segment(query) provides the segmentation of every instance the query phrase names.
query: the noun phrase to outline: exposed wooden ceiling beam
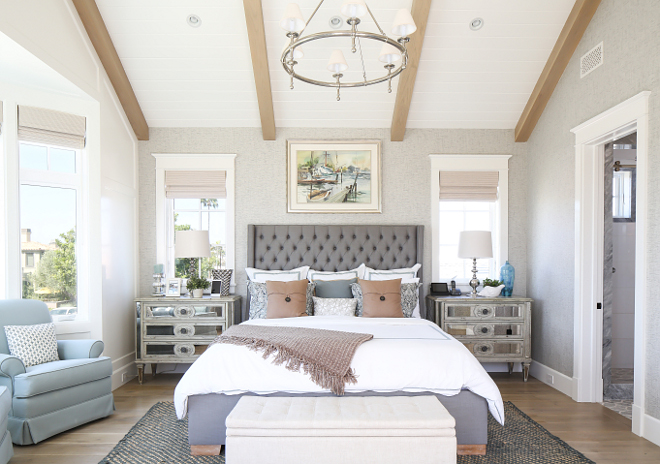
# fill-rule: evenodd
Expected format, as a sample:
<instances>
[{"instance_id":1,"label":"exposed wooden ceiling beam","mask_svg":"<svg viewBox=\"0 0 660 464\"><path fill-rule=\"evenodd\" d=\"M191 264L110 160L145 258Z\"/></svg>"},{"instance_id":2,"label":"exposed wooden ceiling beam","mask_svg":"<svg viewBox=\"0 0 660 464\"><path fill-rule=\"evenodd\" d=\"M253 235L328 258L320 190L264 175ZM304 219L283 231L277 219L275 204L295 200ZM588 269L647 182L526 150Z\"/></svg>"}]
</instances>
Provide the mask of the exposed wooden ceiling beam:
<instances>
[{"instance_id":1,"label":"exposed wooden ceiling beam","mask_svg":"<svg viewBox=\"0 0 660 464\"><path fill-rule=\"evenodd\" d=\"M396 98L391 127L391 141L403 141L418 68L431 4L431 0L413 0L411 13L417 27L417 31L411 36L411 41L407 44L408 54L408 63L406 68L399 76Z\"/></svg>"},{"instance_id":2,"label":"exposed wooden ceiling beam","mask_svg":"<svg viewBox=\"0 0 660 464\"><path fill-rule=\"evenodd\" d=\"M248 33L253 69L261 121L263 140L275 140L276 134L269 70L266 43L263 13L261 0L243 0Z\"/></svg>"},{"instance_id":3,"label":"exposed wooden ceiling beam","mask_svg":"<svg viewBox=\"0 0 660 464\"><path fill-rule=\"evenodd\" d=\"M515 137L515 142L525 142L529 139L553 92L599 5L602 0L577 0L561 32L546 64L516 126Z\"/></svg>"},{"instance_id":4,"label":"exposed wooden ceiling beam","mask_svg":"<svg viewBox=\"0 0 660 464\"><path fill-rule=\"evenodd\" d=\"M138 140L149 140L149 128L138 101L119 58L98 8L94 0L72 0L90 39L111 82L122 106Z\"/></svg>"}]
</instances>

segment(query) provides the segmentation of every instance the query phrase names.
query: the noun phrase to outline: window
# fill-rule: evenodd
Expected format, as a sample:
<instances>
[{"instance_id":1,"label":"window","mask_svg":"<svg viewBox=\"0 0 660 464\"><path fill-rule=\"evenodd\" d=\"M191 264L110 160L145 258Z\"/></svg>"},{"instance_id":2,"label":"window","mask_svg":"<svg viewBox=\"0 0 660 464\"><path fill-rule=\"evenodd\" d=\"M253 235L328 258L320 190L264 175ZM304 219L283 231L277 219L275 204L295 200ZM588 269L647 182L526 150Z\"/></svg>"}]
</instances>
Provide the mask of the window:
<instances>
[{"instance_id":1,"label":"window","mask_svg":"<svg viewBox=\"0 0 660 464\"><path fill-rule=\"evenodd\" d=\"M19 142L21 251L25 256L22 272L23 280L22 297L43 300L52 309L60 307L78 308L78 267L77 236L81 187L81 175L79 171L81 151L69 148L34 142ZM35 260L35 253L39 254L39 259Z\"/></svg>"},{"instance_id":2,"label":"window","mask_svg":"<svg viewBox=\"0 0 660 464\"><path fill-rule=\"evenodd\" d=\"M466 230L487 230L491 231L494 248L498 243L498 233L496 225L496 202L483 202L440 200L439 205L439 256L440 276L442 280L470 281L472 274L472 261L458 258L458 244L460 232ZM477 263L478 275L479 280L498 274L494 259L478 259ZM498 255L494 251L494 256Z\"/></svg>"},{"instance_id":3,"label":"window","mask_svg":"<svg viewBox=\"0 0 660 464\"><path fill-rule=\"evenodd\" d=\"M81 259L81 250L79 232L82 223L83 187L82 151L85 145L86 117L42 108L18 105L17 110L18 115L19 213L21 232L21 252L25 254L25 259L21 261L22 297L43 300L51 310L58 308L70 309L76 320L87 319L86 303L79 309L79 300L85 300L86 294L81 298L80 289L84 294L87 285L80 285L79 271L87 265L85 259ZM34 254L38 254L38 259L34 259Z\"/></svg>"},{"instance_id":4,"label":"window","mask_svg":"<svg viewBox=\"0 0 660 464\"><path fill-rule=\"evenodd\" d=\"M226 268L226 199L211 199L207 198L189 199L179 198L175 199L168 199L169 220L171 225L168 229L168 252L169 262L174 261L174 270L176 278L187 277L188 259L174 259L176 231L185 230L208 230L211 250L211 257L202 259L201 268L203 277L209 276L211 269Z\"/></svg>"},{"instance_id":5,"label":"window","mask_svg":"<svg viewBox=\"0 0 660 464\"><path fill-rule=\"evenodd\" d=\"M613 172L613 219L623 222L634 222L635 216L633 195L634 189L634 169L627 168L618 170Z\"/></svg>"},{"instance_id":6,"label":"window","mask_svg":"<svg viewBox=\"0 0 660 464\"><path fill-rule=\"evenodd\" d=\"M156 181L157 263L164 264L166 277L185 277L186 260L175 260L176 230L208 230L211 249L211 257L202 261L202 272L205 273L214 268L234 269L234 163L235 155L223 154L152 154L156 159Z\"/></svg>"},{"instance_id":7,"label":"window","mask_svg":"<svg viewBox=\"0 0 660 464\"><path fill-rule=\"evenodd\" d=\"M437 282L447 282L452 279L465 286L472 276L472 261L458 258L458 244L460 232L464 230L491 230L493 245L493 259L477 259L478 279L499 277L499 268L508 258L508 165L509 155L431 155L432 207L432 281Z\"/></svg>"}]
</instances>

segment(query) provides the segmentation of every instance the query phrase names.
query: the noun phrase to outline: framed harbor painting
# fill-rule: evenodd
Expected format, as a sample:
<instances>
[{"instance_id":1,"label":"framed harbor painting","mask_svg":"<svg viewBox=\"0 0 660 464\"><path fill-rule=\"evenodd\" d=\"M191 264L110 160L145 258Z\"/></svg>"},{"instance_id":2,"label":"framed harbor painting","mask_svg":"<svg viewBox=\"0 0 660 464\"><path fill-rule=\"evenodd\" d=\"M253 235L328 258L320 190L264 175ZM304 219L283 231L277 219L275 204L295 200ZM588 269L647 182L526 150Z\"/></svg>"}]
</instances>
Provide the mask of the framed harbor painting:
<instances>
[{"instance_id":1,"label":"framed harbor painting","mask_svg":"<svg viewBox=\"0 0 660 464\"><path fill-rule=\"evenodd\" d=\"M338 213L381 213L381 190L380 141L297 141L287 141L288 212Z\"/></svg>"}]
</instances>

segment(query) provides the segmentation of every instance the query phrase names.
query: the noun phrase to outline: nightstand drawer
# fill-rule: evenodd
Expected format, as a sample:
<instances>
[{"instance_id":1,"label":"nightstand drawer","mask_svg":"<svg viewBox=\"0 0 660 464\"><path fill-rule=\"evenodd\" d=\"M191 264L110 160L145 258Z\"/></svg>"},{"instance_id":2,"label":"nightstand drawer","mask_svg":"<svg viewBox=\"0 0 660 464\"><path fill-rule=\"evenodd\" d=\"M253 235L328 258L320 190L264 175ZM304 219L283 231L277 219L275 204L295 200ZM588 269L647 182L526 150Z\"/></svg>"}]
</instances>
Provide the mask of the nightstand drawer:
<instances>
[{"instance_id":1,"label":"nightstand drawer","mask_svg":"<svg viewBox=\"0 0 660 464\"><path fill-rule=\"evenodd\" d=\"M212 304L204 305L189 303L167 304L170 302L164 302L164 304L154 305L145 305L145 319L164 319L168 318L191 319L199 319L212 317L215 318L226 318L227 308L227 303L223 302L215 302Z\"/></svg>"},{"instance_id":2,"label":"nightstand drawer","mask_svg":"<svg viewBox=\"0 0 660 464\"><path fill-rule=\"evenodd\" d=\"M445 325L445 331L453 336L460 337L477 337L481 338L488 337L510 337L523 338L524 328L523 323L508 323L504 322L500 323L476 322L447 322Z\"/></svg>"},{"instance_id":3,"label":"nightstand drawer","mask_svg":"<svg viewBox=\"0 0 660 464\"><path fill-rule=\"evenodd\" d=\"M455 319L480 319L501 318L522 319L524 314L524 305L518 304L484 304L475 303L471 304L447 304L445 309L446 313L446 319L454 318Z\"/></svg>"},{"instance_id":4,"label":"nightstand drawer","mask_svg":"<svg viewBox=\"0 0 660 464\"><path fill-rule=\"evenodd\" d=\"M179 361L188 360L192 362L207 349L209 342L189 341L160 341L158 342L145 342L145 351L143 354L142 359L146 361L156 359L160 362L166 362L169 360L175 360Z\"/></svg>"},{"instance_id":5,"label":"nightstand drawer","mask_svg":"<svg viewBox=\"0 0 660 464\"><path fill-rule=\"evenodd\" d=\"M480 358L497 358L524 357L524 340L469 340L459 339L464 345L469 350L476 356Z\"/></svg>"},{"instance_id":6,"label":"nightstand drawer","mask_svg":"<svg viewBox=\"0 0 660 464\"><path fill-rule=\"evenodd\" d=\"M226 324L224 320L201 321L197 318L172 320L156 321L152 319L145 320L143 327L145 331L143 335L145 340L156 340L165 338L167 339L212 340L223 333L226 329Z\"/></svg>"}]
</instances>

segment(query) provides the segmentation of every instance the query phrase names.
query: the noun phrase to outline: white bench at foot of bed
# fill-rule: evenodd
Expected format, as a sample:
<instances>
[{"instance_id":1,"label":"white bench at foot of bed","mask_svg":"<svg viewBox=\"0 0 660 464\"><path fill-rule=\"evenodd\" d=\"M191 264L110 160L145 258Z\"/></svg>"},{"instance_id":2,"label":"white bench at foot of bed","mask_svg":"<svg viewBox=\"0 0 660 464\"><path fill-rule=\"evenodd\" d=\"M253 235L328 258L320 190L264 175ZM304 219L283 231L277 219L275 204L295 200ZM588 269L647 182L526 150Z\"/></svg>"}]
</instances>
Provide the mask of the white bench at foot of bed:
<instances>
[{"instance_id":1,"label":"white bench at foot of bed","mask_svg":"<svg viewBox=\"0 0 660 464\"><path fill-rule=\"evenodd\" d=\"M455 464L457 451L454 419L435 396L388 397L270 397L244 396L226 419L227 431L225 454L227 464L267 463L272 464L315 464L358 463L399 464L405 462L420 464Z\"/></svg>"}]
</instances>

